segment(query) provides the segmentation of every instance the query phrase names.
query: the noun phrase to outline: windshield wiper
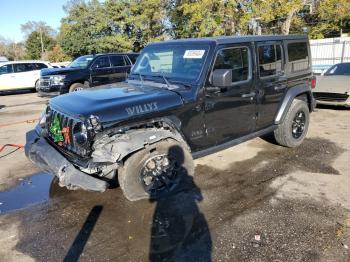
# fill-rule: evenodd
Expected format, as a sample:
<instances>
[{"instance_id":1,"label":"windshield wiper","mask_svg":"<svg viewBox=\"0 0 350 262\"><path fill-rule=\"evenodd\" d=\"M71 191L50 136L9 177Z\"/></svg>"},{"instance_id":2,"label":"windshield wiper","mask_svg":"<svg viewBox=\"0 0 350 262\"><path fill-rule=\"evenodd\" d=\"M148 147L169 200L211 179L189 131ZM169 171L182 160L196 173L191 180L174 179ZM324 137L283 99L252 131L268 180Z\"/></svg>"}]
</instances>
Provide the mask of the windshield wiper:
<instances>
[{"instance_id":1,"label":"windshield wiper","mask_svg":"<svg viewBox=\"0 0 350 262\"><path fill-rule=\"evenodd\" d=\"M138 73L139 77L141 81L141 85L143 86L144 79L141 73Z\"/></svg>"},{"instance_id":2,"label":"windshield wiper","mask_svg":"<svg viewBox=\"0 0 350 262\"><path fill-rule=\"evenodd\" d=\"M171 85L169 81L164 75L165 74L161 74L157 75L151 75L154 77L159 77L163 78L163 79L166 84L168 89L172 88L171 87Z\"/></svg>"}]
</instances>

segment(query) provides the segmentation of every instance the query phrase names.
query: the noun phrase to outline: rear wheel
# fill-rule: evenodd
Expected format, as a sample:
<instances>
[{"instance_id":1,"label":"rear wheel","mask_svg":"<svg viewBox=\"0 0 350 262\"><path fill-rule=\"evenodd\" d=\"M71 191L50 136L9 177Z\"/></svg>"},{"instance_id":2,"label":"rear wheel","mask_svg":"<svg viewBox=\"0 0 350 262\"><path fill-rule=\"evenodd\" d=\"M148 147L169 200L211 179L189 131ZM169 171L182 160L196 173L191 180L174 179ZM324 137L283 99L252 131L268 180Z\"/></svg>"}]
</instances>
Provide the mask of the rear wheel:
<instances>
[{"instance_id":1,"label":"rear wheel","mask_svg":"<svg viewBox=\"0 0 350 262\"><path fill-rule=\"evenodd\" d=\"M194 170L194 166L192 157L189 151L183 147L179 142L171 139L167 139L154 144L131 155L125 162L123 167L118 170L118 179L122 190L126 198L131 201L135 201L141 199L157 199L168 195L180 189L183 180L188 176L193 176Z\"/></svg>"},{"instance_id":2,"label":"rear wheel","mask_svg":"<svg viewBox=\"0 0 350 262\"><path fill-rule=\"evenodd\" d=\"M84 85L80 83L74 83L76 84L72 84L69 89L69 92L74 92L79 91L84 89Z\"/></svg>"},{"instance_id":3,"label":"rear wheel","mask_svg":"<svg viewBox=\"0 0 350 262\"><path fill-rule=\"evenodd\" d=\"M292 103L283 122L278 127L274 132L274 137L277 143L283 146L290 147L296 147L300 145L303 141L307 133L309 124L309 110L308 106L306 102L302 100L295 99Z\"/></svg>"}]
</instances>

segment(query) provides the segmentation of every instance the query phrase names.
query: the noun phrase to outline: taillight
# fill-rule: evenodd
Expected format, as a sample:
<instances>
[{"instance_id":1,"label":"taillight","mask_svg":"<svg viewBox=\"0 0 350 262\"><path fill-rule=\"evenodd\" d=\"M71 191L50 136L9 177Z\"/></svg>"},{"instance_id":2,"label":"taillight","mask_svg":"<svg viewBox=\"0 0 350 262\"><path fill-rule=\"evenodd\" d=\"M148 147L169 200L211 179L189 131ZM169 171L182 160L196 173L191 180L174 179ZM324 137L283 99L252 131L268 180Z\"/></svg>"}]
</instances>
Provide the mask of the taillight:
<instances>
[{"instance_id":1,"label":"taillight","mask_svg":"<svg viewBox=\"0 0 350 262\"><path fill-rule=\"evenodd\" d=\"M311 88L314 89L316 86L316 78L317 77L313 76L310 81Z\"/></svg>"}]
</instances>

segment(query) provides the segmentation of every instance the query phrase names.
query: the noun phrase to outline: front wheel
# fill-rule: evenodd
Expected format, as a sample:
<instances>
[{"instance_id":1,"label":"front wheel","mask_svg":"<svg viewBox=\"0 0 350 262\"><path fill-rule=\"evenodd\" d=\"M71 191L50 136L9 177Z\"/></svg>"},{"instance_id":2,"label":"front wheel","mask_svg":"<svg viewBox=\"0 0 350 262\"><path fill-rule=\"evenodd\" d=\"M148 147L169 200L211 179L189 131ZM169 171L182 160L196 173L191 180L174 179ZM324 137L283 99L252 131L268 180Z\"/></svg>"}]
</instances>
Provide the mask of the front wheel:
<instances>
[{"instance_id":1,"label":"front wheel","mask_svg":"<svg viewBox=\"0 0 350 262\"><path fill-rule=\"evenodd\" d=\"M40 84L40 80L37 80L35 83L35 91L38 92L39 90Z\"/></svg>"},{"instance_id":2,"label":"front wheel","mask_svg":"<svg viewBox=\"0 0 350 262\"><path fill-rule=\"evenodd\" d=\"M194 166L192 157L189 151L178 142L172 139L167 139L148 146L130 156L125 162L122 168L118 169L118 180L121 188L126 198L131 201L134 201L142 199L157 199L168 195L180 189L181 188L180 184L186 179L186 176L193 176L194 170Z\"/></svg>"},{"instance_id":3,"label":"front wheel","mask_svg":"<svg viewBox=\"0 0 350 262\"><path fill-rule=\"evenodd\" d=\"M274 132L274 136L277 143L283 146L289 147L293 148L299 146L303 141L307 133L309 124L309 110L308 106L306 102L302 100L295 99L292 103L283 122L278 127Z\"/></svg>"},{"instance_id":4,"label":"front wheel","mask_svg":"<svg viewBox=\"0 0 350 262\"><path fill-rule=\"evenodd\" d=\"M84 89L84 85L80 83L74 83L76 84L72 84L69 89L69 92L74 92L79 91Z\"/></svg>"}]
</instances>

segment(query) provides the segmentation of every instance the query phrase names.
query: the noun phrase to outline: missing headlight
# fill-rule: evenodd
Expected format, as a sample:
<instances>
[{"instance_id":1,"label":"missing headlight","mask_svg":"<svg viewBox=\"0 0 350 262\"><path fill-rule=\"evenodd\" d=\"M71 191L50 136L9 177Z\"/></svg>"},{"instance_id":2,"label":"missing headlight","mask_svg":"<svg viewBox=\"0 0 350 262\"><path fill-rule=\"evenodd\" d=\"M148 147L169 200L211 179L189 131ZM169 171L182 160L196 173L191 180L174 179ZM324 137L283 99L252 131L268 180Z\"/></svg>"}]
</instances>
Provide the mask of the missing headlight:
<instances>
[{"instance_id":1,"label":"missing headlight","mask_svg":"<svg viewBox=\"0 0 350 262\"><path fill-rule=\"evenodd\" d=\"M73 131L73 137L75 142L81 145L85 145L87 141L88 135L86 126L82 123L78 123L74 126Z\"/></svg>"}]
</instances>

